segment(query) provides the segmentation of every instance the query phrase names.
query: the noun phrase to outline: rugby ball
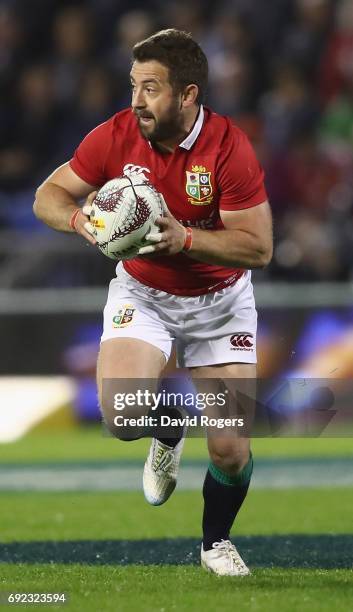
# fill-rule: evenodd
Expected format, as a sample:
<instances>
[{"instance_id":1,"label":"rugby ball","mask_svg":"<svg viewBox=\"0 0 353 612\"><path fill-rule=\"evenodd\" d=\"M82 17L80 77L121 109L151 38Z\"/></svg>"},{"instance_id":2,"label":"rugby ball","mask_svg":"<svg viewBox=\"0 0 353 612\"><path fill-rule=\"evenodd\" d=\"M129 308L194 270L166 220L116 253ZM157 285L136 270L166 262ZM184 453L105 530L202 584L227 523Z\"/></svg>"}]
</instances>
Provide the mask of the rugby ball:
<instances>
[{"instance_id":1,"label":"rugby ball","mask_svg":"<svg viewBox=\"0 0 353 612\"><path fill-rule=\"evenodd\" d=\"M94 228L98 247L103 254L114 260L123 260L135 258L140 247L152 244L145 239L146 235L151 232L157 233L161 230L155 223L156 218L163 215L163 204L162 197L152 184L142 176L123 176L110 180L99 190L93 202L90 217L90 221Z\"/></svg>"}]
</instances>

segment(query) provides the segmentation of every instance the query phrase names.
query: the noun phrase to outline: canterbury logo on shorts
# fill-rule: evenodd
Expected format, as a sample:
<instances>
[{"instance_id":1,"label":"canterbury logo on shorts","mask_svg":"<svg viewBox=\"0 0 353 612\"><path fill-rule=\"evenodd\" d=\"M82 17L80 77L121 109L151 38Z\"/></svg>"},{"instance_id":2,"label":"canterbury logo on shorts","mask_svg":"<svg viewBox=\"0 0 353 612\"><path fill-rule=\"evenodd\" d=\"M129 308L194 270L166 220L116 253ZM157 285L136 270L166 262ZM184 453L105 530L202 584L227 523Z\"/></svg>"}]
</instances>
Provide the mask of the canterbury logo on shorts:
<instances>
[{"instance_id":1,"label":"canterbury logo on shorts","mask_svg":"<svg viewBox=\"0 0 353 612\"><path fill-rule=\"evenodd\" d=\"M230 338L230 342L232 346L231 350L253 350L253 338L254 338L253 334L246 332L238 332L240 333L233 334Z\"/></svg>"}]
</instances>

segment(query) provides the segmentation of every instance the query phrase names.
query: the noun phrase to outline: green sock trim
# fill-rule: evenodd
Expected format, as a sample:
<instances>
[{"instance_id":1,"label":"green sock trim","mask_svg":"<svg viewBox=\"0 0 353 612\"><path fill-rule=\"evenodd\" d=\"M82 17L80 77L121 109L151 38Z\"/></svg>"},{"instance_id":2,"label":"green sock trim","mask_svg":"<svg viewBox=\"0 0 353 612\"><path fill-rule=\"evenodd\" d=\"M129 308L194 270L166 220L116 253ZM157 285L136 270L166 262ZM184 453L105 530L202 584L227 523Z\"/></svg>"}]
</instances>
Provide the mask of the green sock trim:
<instances>
[{"instance_id":1,"label":"green sock trim","mask_svg":"<svg viewBox=\"0 0 353 612\"><path fill-rule=\"evenodd\" d=\"M253 469L253 461L252 454L250 451L250 456L248 462L243 468L240 473L235 476L231 476L227 474L219 468L211 461L209 465L209 470L212 476L215 480L221 484L229 486L242 486L247 485L250 481Z\"/></svg>"}]
</instances>

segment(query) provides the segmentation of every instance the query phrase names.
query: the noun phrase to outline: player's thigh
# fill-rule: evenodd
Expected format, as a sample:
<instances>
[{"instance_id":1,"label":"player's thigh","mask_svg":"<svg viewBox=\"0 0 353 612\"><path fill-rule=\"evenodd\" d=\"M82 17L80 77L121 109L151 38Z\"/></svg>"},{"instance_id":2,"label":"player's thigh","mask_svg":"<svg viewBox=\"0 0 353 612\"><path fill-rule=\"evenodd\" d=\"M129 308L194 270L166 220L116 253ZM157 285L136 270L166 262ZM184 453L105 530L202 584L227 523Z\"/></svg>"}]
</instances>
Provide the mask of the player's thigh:
<instances>
[{"instance_id":1,"label":"player's thigh","mask_svg":"<svg viewBox=\"0 0 353 612\"><path fill-rule=\"evenodd\" d=\"M97 368L97 375L98 381L102 378L153 378L158 377L166 365L166 358L162 350L150 343L136 338L112 338L101 343L98 359Z\"/></svg>"},{"instance_id":2,"label":"player's thigh","mask_svg":"<svg viewBox=\"0 0 353 612\"><path fill-rule=\"evenodd\" d=\"M226 409L217 406L207 407L206 411L209 417L220 422L225 418L230 419L236 419L240 408L244 425L241 427L237 425L222 428L214 427L207 427L207 441L210 458L219 468L231 474L236 474L245 466L249 458L250 446L250 440L248 436L254 418L256 402L256 364L235 363L189 368L196 385L200 391L216 394L219 389L220 382L223 382L223 387L229 394L229 401Z\"/></svg>"},{"instance_id":3,"label":"player's thigh","mask_svg":"<svg viewBox=\"0 0 353 612\"><path fill-rule=\"evenodd\" d=\"M166 326L156 312L154 301L146 287L127 274L123 267L119 264L116 278L111 281L106 305L104 309L103 331L97 369L97 380L100 403L106 422L110 423L114 415L112 400L117 393L120 397L139 392L155 391L158 379L170 355L173 338ZM146 414L148 410L140 395L135 404L129 395L131 401L126 402L123 411L120 407L121 414L133 417Z\"/></svg>"},{"instance_id":4,"label":"player's thigh","mask_svg":"<svg viewBox=\"0 0 353 612\"><path fill-rule=\"evenodd\" d=\"M151 392L155 390L156 384L166 363L165 355L159 348L147 342L133 338L112 338L101 343L97 366L97 382L100 405L105 418L108 423L115 417L116 411L113 400L116 393L127 395L129 393L136 394L140 389L143 393L147 387ZM144 404L140 406L134 405L124 407L124 413L127 417L129 412L135 416L146 414L147 410Z\"/></svg>"},{"instance_id":5,"label":"player's thigh","mask_svg":"<svg viewBox=\"0 0 353 612\"><path fill-rule=\"evenodd\" d=\"M250 363L226 363L224 364L220 364L203 366L191 367L189 369L193 377L198 378L214 378L235 380L238 379L242 380L243 379L256 380L256 364Z\"/></svg>"},{"instance_id":6,"label":"player's thigh","mask_svg":"<svg viewBox=\"0 0 353 612\"><path fill-rule=\"evenodd\" d=\"M252 414L255 407L256 391L256 364L250 363L228 363L205 366L191 367L189 370L196 386L199 391L216 393L220 391L220 386L224 387L227 391L229 399L227 403L228 408L233 409L237 409L237 404L242 398L242 409L246 408ZM217 412L217 403L214 408Z\"/></svg>"}]
</instances>

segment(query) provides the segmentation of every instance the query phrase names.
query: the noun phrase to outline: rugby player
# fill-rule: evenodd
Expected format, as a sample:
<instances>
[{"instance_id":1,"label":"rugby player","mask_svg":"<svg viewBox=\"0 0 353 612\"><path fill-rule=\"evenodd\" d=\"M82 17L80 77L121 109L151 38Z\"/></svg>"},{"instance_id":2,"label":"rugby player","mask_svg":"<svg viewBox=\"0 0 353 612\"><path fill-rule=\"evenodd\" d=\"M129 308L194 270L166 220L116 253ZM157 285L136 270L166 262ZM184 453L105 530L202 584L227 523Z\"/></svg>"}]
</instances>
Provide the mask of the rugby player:
<instances>
[{"instance_id":1,"label":"rugby player","mask_svg":"<svg viewBox=\"0 0 353 612\"><path fill-rule=\"evenodd\" d=\"M157 33L134 46L131 72L132 106L116 114L87 135L78 147L72 159L54 171L37 190L34 210L37 217L56 230L77 233L95 245L94 230L89 221L89 212L97 189L110 179L124 174L150 180L163 195L168 209L158 223L162 234L150 236L152 244L141 248L139 257L117 264L116 278L112 280L104 313L104 326L97 368L97 377L102 411L106 423L117 436L111 406L102 395L102 379L158 379L169 358L173 341L176 345L178 365L189 368L195 378L252 379L256 377L256 315L250 269L266 267L272 257L272 226L270 209L263 183L263 172L245 134L226 117L220 116L203 105L208 79L207 59L199 45L185 32L169 29ZM201 562L203 567L219 575L242 576L250 572L229 538L230 530L248 491L253 465L248 438L235 436L207 436L210 462L203 486L204 508L202 526ZM143 481L145 497L153 505L163 504L174 490L184 438L172 439L153 439L144 470ZM120 324L112 322L127 306L129 311ZM85 197L84 207L78 204Z\"/></svg>"}]
</instances>

